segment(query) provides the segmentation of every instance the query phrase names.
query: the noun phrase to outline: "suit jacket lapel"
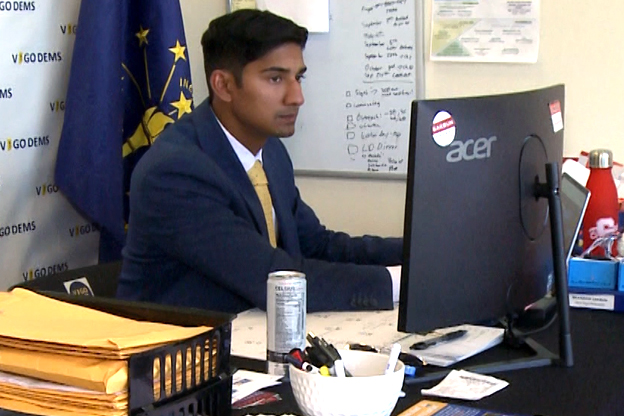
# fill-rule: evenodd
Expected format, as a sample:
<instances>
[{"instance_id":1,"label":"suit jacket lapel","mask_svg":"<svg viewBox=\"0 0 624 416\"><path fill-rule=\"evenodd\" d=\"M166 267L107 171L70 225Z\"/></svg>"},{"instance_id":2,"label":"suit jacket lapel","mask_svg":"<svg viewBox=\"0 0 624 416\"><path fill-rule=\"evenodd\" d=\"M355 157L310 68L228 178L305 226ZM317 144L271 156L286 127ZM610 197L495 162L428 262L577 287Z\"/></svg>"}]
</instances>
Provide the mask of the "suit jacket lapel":
<instances>
[{"instance_id":1,"label":"suit jacket lapel","mask_svg":"<svg viewBox=\"0 0 624 416\"><path fill-rule=\"evenodd\" d=\"M240 192L248 206L258 228L268 239L268 233L264 216L261 206L254 188L249 179L237 156L220 126L207 100L204 100L191 114L194 118L194 123L196 127L198 144L203 151L210 156L232 182L235 188Z\"/></svg>"}]
</instances>

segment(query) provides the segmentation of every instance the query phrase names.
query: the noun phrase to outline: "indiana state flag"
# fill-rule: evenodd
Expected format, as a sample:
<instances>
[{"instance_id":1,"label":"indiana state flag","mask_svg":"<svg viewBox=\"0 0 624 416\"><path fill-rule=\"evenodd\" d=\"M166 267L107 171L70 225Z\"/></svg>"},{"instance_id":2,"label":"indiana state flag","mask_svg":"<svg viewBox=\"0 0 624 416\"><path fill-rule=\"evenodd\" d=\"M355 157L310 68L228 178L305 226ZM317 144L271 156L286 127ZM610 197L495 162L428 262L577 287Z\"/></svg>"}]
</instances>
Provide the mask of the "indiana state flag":
<instances>
[{"instance_id":1,"label":"indiana state flag","mask_svg":"<svg viewBox=\"0 0 624 416\"><path fill-rule=\"evenodd\" d=\"M128 198L130 175L137 162L166 126L192 110L192 87L187 49L179 0L82 0L80 10L66 102L65 118L58 151L55 175L56 184L81 213L90 220L98 223L101 230L100 261L118 258L125 239L125 228L128 218Z\"/></svg>"}]
</instances>

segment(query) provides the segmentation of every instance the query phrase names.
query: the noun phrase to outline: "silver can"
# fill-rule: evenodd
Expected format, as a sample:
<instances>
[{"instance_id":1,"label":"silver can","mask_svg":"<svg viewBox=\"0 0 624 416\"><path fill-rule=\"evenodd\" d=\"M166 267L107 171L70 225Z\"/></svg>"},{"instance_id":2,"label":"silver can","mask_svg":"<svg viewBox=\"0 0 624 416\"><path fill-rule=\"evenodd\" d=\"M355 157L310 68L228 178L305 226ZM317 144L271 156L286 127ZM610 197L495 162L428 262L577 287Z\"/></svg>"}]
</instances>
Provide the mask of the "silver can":
<instances>
[{"instance_id":1,"label":"silver can","mask_svg":"<svg viewBox=\"0 0 624 416\"><path fill-rule=\"evenodd\" d=\"M304 349L306 344L306 281L304 273L291 271L278 271L269 274L267 282L267 370L269 374L286 375L288 366L285 357L294 348Z\"/></svg>"}]
</instances>

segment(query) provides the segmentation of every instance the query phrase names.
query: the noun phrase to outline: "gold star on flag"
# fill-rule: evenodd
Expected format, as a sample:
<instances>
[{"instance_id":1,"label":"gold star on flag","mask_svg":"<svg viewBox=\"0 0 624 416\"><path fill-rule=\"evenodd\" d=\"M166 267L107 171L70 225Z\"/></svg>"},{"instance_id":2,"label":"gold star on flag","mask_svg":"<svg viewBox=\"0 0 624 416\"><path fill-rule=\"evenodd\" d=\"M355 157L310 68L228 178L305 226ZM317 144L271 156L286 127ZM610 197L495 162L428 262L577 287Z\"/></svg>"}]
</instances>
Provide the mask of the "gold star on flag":
<instances>
[{"instance_id":1,"label":"gold star on flag","mask_svg":"<svg viewBox=\"0 0 624 416\"><path fill-rule=\"evenodd\" d=\"M149 34L149 29L143 29L141 25L140 27L140 31L139 32L135 34L139 40L139 46L141 46L145 43L146 44L148 43L147 38L148 32Z\"/></svg>"},{"instance_id":2,"label":"gold star on flag","mask_svg":"<svg viewBox=\"0 0 624 416\"><path fill-rule=\"evenodd\" d=\"M178 40L176 40L176 46L172 48L169 48L170 51L175 54L175 58L174 62L177 62L178 59L182 59L186 61L185 52L186 47L181 45L180 44Z\"/></svg>"},{"instance_id":3,"label":"gold star on flag","mask_svg":"<svg viewBox=\"0 0 624 416\"><path fill-rule=\"evenodd\" d=\"M180 119L184 113L191 113L191 111L192 99L188 99L184 96L183 92L180 92L180 97L179 101L172 102L171 105L177 109L178 110L178 114L177 119Z\"/></svg>"}]
</instances>

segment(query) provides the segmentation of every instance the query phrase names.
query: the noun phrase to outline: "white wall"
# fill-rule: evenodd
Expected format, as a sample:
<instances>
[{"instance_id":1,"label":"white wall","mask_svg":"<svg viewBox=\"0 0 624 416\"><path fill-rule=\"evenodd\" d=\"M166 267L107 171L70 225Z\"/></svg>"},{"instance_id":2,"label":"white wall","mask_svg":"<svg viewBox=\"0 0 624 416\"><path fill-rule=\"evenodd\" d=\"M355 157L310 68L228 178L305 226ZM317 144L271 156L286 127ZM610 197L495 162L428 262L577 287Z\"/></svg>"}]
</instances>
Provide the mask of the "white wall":
<instances>
[{"instance_id":1,"label":"white wall","mask_svg":"<svg viewBox=\"0 0 624 416\"><path fill-rule=\"evenodd\" d=\"M596 0L590 3L579 0L542 0L540 46L539 58L537 64L477 64L432 62L425 58L426 98L433 98L488 94L524 90L560 83L566 84L566 100L564 156L576 155L582 150L605 147L613 150L615 160L624 162L624 141L620 136L620 121L624 112L624 56L617 47L624 34L621 18L624 14L624 1ZM403 226L405 181L299 177L297 183L306 202L313 207L323 222L331 228L347 231L353 234L372 233L382 235L401 235ZM195 97L199 99L206 96L199 39L211 19L225 13L226 0L181 0L186 27L193 74ZM425 51L429 48L431 0L425 0Z\"/></svg>"}]
</instances>

